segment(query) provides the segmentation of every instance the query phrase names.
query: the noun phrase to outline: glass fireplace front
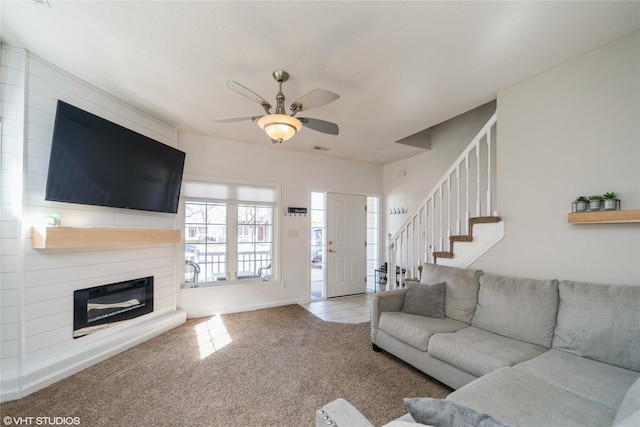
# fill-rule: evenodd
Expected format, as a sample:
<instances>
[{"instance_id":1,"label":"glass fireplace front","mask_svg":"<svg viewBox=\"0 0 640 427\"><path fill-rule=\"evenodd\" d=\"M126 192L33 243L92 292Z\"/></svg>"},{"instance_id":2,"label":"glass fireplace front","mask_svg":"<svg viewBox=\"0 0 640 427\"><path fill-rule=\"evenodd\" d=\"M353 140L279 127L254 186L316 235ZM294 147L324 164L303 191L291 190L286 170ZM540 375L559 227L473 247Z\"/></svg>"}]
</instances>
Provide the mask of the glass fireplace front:
<instances>
[{"instance_id":1,"label":"glass fireplace front","mask_svg":"<svg viewBox=\"0 0 640 427\"><path fill-rule=\"evenodd\" d=\"M153 311L153 276L147 277L90 288L74 291L74 330L73 337L78 338L108 325L140 316Z\"/></svg>"}]
</instances>

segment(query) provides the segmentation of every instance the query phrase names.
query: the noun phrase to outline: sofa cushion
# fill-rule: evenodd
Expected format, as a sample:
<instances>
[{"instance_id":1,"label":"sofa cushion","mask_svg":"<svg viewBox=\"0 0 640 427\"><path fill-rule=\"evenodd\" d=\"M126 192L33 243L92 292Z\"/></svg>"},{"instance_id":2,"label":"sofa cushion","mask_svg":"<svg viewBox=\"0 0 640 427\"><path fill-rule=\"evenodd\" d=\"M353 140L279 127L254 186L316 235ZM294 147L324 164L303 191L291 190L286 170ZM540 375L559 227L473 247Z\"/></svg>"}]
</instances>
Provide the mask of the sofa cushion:
<instances>
[{"instance_id":1,"label":"sofa cushion","mask_svg":"<svg viewBox=\"0 0 640 427\"><path fill-rule=\"evenodd\" d=\"M636 427L640 426L640 409L634 412L620 422L614 423L613 427Z\"/></svg>"},{"instance_id":2,"label":"sofa cushion","mask_svg":"<svg viewBox=\"0 0 640 427\"><path fill-rule=\"evenodd\" d=\"M417 283L408 283L406 286L406 293L402 311L406 313L419 315L442 319L444 316L444 302L445 286L443 282L429 285Z\"/></svg>"},{"instance_id":3,"label":"sofa cushion","mask_svg":"<svg viewBox=\"0 0 640 427\"><path fill-rule=\"evenodd\" d=\"M640 371L640 308L640 286L616 286L567 281L561 281L559 285L559 294L560 300L556 327L553 342L553 348L623 368Z\"/></svg>"},{"instance_id":4,"label":"sofa cushion","mask_svg":"<svg viewBox=\"0 0 640 427\"><path fill-rule=\"evenodd\" d=\"M477 301L479 283L478 279L482 274L482 270L475 270L429 264L424 264L421 279L421 283L429 284L443 282L445 283L445 303L444 312L445 316L469 324L473 316Z\"/></svg>"},{"instance_id":5,"label":"sofa cushion","mask_svg":"<svg viewBox=\"0 0 640 427\"><path fill-rule=\"evenodd\" d=\"M509 426L498 421L486 414L480 413L472 409L451 400L444 400L429 398L405 398L403 401L405 406L413 418L419 423L442 427L507 427Z\"/></svg>"},{"instance_id":6,"label":"sofa cushion","mask_svg":"<svg viewBox=\"0 0 640 427\"><path fill-rule=\"evenodd\" d=\"M619 407L613 424L614 427L630 425L628 426L636 426L640 425L640 379L638 379L628 390Z\"/></svg>"},{"instance_id":7,"label":"sofa cushion","mask_svg":"<svg viewBox=\"0 0 640 427\"><path fill-rule=\"evenodd\" d=\"M425 424L417 423L413 421L392 420L394 421L389 422L382 427L415 427L426 426L426 425ZM432 426L427 426L428 427L434 427Z\"/></svg>"},{"instance_id":8,"label":"sofa cushion","mask_svg":"<svg viewBox=\"0 0 640 427\"><path fill-rule=\"evenodd\" d=\"M452 333L434 334L429 340L428 351L429 355L476 376L481 376L499 368L510 366L537 356L545 352L546 348L494 334L471 326Z\"/></svg>"},{"instance_id":9,"label":"sofa cushion","mask_svg":"<svg viewBox=\"0 0 640 427\"><path fill-rule=\"evenodd\" d=\"M447 398L454 401L489 415L503 422L517 426L556 427L610 426L614 420L615 412L604 406L553 385L543 380L513 368L502 368L480 378L451 393Z\"/></svg>"},{"instance_id":10,"label":"sofa cushion","mask_svg":"<svg viewBox=\"0 0 640 427\"><path fill-rule=\"evenodd\" d=\"M416 423L416 421L411 416L408 412L406 413L400 417L399 417L392 421L409 422Z\"/></svg>"},{"instance_id":11,"label":"sofa cushion","mask_svg":"<svg viewBox=\"0 0 640 427\"><path fill-rule=\"evenodd\" d=\"M552 349L537 357L514 366L514 369L520 370L566 390L609 407L613 412L618 408L624 397L626 391L640 375L640 373L606 364L561 351Z\"/></svg>"},{"instance_id":12,"label":"sofa cushion","mask_svg":"<svg viewBox=\"0 0 640 427\"><path fill-rule=\"evenodd\" d=\"M546 347L551 347L556 320L558 303L558 282L554 280L540 280L517 278L485 274L479 277L480 287L478 297L478 303L472 320L471 325L497 334Z\"/></svg>"},{"instance_id":13,"label":"sofa cushion","mask_svg":"<svg viewBox=\"0 0 640 427\"><path fill-rule=\"evenodd\" d=\"M436 333L449 332L454 332L469 325L452 319L438 319L417 315L400 312L381 312L379 319L378 328L397 339L421 351L427 351L429 339Z\"/></svg>"},{"instance_id":14,"label":"sofa cushion","mask_svg":"<svg viewBox=\"0 0 640 427\"><path fill-rule=\"evenodd\" d=\"M363 414L358 411L354 406L344 399L339 398L327 404L321 409L316 412L316 426L339 426L370 427L374 427Z\"/></svg>"}]
</instances>

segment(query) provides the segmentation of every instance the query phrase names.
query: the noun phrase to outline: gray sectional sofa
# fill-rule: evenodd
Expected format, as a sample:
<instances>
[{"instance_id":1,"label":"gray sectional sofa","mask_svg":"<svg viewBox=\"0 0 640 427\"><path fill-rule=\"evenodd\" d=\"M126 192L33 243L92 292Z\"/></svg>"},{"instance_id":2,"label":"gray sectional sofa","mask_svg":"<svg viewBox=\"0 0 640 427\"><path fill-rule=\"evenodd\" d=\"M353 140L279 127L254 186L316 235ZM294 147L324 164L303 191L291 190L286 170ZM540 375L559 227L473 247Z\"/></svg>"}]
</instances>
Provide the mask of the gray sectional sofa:
<instances>
[{"instance_id":1,"label":"gray sectional sofa","mask_svg":"<svg viewBox=\"0 0 640 427\"><path fill-rule=\"evenodd\" d=\"M489 416L496 421L515 426L640 426L640 286L619 286L565 281L515 278L486 274L482 271L424 264L420 284L408 284L407 288L379 293L372 296L371 317L371 339L375 351L384 350L454 389L444 403ZM327 405L317 415L317 425L371 426L347 401L337 400ZM415 422L414 417L408 414L393 423Z\"/></svg>"}]
</instances>

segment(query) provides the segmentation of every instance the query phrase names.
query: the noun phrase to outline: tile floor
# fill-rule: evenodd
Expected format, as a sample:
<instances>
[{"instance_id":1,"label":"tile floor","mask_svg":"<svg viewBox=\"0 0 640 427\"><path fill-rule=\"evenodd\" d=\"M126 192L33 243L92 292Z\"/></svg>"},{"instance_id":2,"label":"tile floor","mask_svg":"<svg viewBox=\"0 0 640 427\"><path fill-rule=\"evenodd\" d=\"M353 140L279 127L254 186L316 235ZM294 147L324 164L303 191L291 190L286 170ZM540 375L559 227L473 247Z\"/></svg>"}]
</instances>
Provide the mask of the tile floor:
<instances>
[{"instance_id":1,"label":"tile floor","mask_svg":"<svg viewBox=\"0 0 640 427\"><path fill-rule=\"evenodd\" d=\"M304 308L313 314L317 317L329 322L352 323L361 323L370 321L370 302L371 294L364 294L362 295L350 296L325 300L310 301L309 303L299 304Z\"/></svg>"}]
</instances>

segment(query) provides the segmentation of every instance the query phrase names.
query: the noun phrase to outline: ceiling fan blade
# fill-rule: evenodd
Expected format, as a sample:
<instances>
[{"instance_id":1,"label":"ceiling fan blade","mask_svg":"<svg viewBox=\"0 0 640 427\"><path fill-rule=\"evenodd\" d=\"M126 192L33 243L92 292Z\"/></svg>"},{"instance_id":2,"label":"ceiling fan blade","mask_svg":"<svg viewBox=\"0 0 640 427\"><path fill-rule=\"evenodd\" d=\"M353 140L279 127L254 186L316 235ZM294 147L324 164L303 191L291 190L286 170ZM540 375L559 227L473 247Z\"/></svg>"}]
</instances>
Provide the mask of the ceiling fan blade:
<instances>
[{"instance_id":1,"label":"ceiling fan blade","mask_svg":"<svg viewBox=\"0 0 640 427\"><path fill-rule=\"evenodd\" d=\"M227 83L227 87L232 90L241 95L259 104L269 113L271 106L265 99L251 90L247 88L241 84L233 80L229 80Z\"/></svg>"},{"instance_id":2,"label":"ceiling fan blade","mask_svg":"<svg viewBox=\"0 0 640 427\"><path fill-rule=\"evenodd\" d=\"M212 122L221 123L229 123L241 121L250 120L254 121L261 117L262 116L245 116L241 117L234 117L218 119L211 120Z\"/></svg>"},{"instance_id":3,"label":"ceiling fan blade","mask_svg":"<svg viewBox=\"0 0 640 427\"><path fill-rule=\"evenodd\" d=\"M339 128L337 124L330 122L318 119L310 118L298 118L304 126L316 131L332 135L339 135Z\"/></svg>"},{"instance_id":4,"label":"ceiling fan blade","mask_svg":"<svg viewBox=\"0 0 640 427\"><path fill-rule=\"evenodd\" d=\"M311 109L320 107L330 103L338 99L340 95L334 93L323 89L316 89L311 91L295 100L291 107L294 112L303 111L307 111Z\"/></svg>"}]
</instances>

